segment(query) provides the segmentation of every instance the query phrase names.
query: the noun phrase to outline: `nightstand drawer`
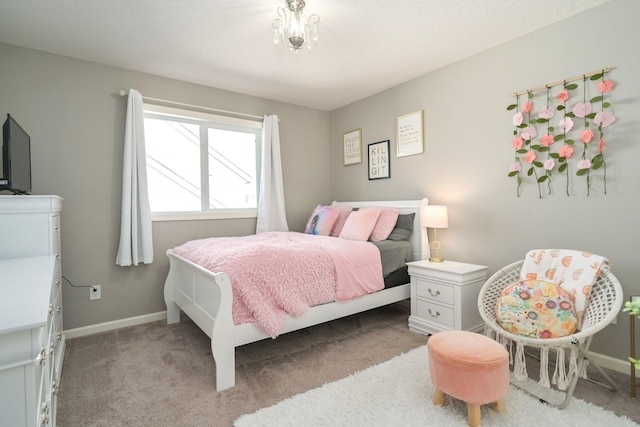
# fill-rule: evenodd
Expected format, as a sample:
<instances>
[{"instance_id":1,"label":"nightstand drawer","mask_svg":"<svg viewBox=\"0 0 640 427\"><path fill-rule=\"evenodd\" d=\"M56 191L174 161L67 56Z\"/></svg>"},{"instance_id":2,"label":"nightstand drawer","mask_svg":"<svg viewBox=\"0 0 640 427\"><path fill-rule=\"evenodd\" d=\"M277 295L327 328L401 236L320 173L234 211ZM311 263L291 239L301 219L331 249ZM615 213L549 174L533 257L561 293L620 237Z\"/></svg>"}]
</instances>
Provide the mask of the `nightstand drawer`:
<instances>
[{"instance_id":1,"label":"nightstand drawer","mask_svg":"<svg viewBox=\"0 0 640 427\"><path fill-rule=\"evenodd\" d=\"M419 297L446 304L454 305L454 290L452 286L443 285L419 278L416 278L416 292L418 297Z\"/></svg>"},{"instance_id":2,"label":"nightstand drawer","mask_svg":"<svg viewBox=\"0 0 640 427\"><path fill-rule=\"evenodd\" d=\"M418 300L417 303L417 316L428 322L437 323L442 325L447 329L453 328L455 324L454 315L454 309L435 304L428 301Z\"/></svg>"}]
</instances>

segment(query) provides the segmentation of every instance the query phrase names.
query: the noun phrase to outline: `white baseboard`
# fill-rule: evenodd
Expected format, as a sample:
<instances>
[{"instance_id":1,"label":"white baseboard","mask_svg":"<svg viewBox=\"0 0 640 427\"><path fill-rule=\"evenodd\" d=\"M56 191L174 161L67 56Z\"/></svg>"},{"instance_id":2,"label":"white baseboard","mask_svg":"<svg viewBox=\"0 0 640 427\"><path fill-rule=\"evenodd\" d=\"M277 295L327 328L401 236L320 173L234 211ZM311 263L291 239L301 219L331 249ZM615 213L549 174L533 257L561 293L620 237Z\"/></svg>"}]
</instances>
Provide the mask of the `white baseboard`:
<instances>
[{"instance_id":1,"label":"white baseboard","mask_svg":"<svg viewBox=\"0 0 640 427\"><path fill-rule=\"evenodd\" d=\"M589 352L589 356L593 359L593 361L602 367L605 368L629 375L631 374L631 365L628 360L624 360L613 358L613 357L593 352ZM636 376L640 378L640 370L636 368Z\"/></svg>"},{"instance_id":2,"label":"white baseboard","mask_svg":"<svg viewBox=\"0 0 640 427\"><path fill-rule=\"evenodd\" d=\"M127 327L166 319L166 311L143 315L92 325L68 330L64 331L66 339L75 338Z\"/></svg>"}]
</instances>

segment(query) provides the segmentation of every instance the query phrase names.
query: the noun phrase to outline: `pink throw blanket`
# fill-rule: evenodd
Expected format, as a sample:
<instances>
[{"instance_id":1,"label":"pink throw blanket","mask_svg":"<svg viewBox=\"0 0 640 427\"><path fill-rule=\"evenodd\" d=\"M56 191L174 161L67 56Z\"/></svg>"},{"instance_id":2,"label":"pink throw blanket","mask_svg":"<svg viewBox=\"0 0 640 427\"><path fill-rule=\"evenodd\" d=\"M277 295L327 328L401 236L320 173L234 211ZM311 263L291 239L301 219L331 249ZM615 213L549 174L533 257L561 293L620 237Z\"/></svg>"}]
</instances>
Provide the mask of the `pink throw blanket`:
<instances>
[{"instance_id":1,"label":"pink throw blanket","mask_svg":"<svg viewBox=\"0 0 640 427\"><path fill-rule=\"evenodd\" d=\"M384 284L379 250L372 243L355 241L326 236L319 236L293 232L267 232L262 234L239 237L229 237L211 238L191 241L172 249L175 253L213 272L224 272L230 277L233 289L233 305L232 309L234 324L254 323L273 338L279 334L287 315L300 316L312 306L353 298L383 289Z\"/></svg>"}]
</instances>

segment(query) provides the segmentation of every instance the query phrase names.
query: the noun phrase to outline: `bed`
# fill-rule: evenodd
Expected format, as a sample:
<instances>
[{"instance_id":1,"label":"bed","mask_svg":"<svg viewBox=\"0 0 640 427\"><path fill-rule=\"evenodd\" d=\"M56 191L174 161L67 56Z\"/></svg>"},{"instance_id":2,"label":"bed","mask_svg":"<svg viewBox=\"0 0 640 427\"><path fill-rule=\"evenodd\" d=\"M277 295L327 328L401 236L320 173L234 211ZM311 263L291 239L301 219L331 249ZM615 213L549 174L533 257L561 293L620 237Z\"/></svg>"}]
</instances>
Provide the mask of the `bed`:
<instances>
[{"instance_id":1,"label":"bed","mask_svg":"<svg viewBox=\"0 0 640 427\"><path fill-rule=\"evenodd\" d=\"M172 248L166 252L170 261L170 266L164 289L164 297L167 308L167 324L179 323L181 310L211 338L211 348L216 367L216 390L220 391L233 387L235 383L235 348L250 343L271 337L253 323L234 324L232 313L233 293L229 276L224 272L213 272L179 255ZM404 283L352 299L318 305L310 308L306 313L297 317L287 316L279 335L379 307L410 298L410 283ZM399 214L415 214L413 221L413 231L409 239L412 260L423 259L428 256L428 243L426 228L420 226L422 209L428 202L427 198L417 200L385 201L333 202L331 206L350 206L355 209L367 206L389 206L397 208Z\"/></svg>"}]
</instances>

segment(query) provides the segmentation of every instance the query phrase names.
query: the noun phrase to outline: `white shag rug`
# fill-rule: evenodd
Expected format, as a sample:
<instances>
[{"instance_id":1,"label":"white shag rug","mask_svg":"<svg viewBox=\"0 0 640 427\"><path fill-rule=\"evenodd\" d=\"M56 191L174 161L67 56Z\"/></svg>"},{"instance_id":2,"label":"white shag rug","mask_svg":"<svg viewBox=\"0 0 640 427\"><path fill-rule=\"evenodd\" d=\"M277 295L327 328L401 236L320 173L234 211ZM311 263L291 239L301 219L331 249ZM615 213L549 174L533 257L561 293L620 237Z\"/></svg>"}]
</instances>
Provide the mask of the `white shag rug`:
<instances>
[{"instance_id":1,"label":"white shag rug","mask_svg":"<svg viewBox=\"0 0 640 427\"><path fill-rule=\"evenodd\" d=\"M274 405L240 417L234 423L235 427L340 426L436 426L467 426L467 407L463 402L448 398L446 406L434 406L432 400L435 389L430 380L427 349L423 346L343 379L292 397ZM577 426L611 426L622 427L639 425L626 417L620 417L611 412L584 401L574 398L567 408L560 410L543 404L512 385L504 400L505 412L497 413L487 405L482 405L482 426L527 427L536 427L548 425Z\"/></svg>"}]
</instances>

